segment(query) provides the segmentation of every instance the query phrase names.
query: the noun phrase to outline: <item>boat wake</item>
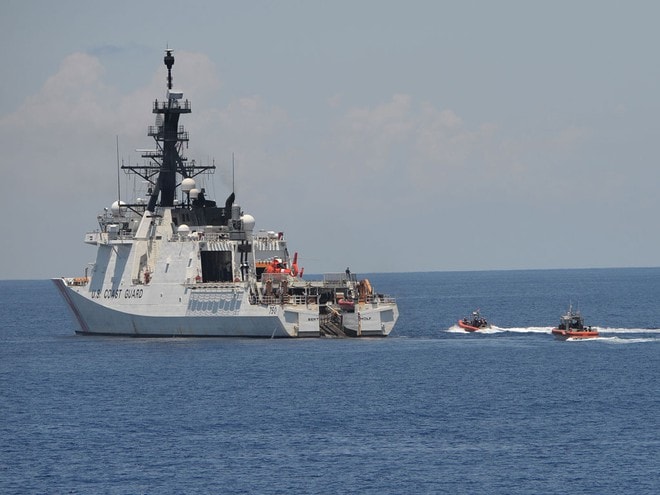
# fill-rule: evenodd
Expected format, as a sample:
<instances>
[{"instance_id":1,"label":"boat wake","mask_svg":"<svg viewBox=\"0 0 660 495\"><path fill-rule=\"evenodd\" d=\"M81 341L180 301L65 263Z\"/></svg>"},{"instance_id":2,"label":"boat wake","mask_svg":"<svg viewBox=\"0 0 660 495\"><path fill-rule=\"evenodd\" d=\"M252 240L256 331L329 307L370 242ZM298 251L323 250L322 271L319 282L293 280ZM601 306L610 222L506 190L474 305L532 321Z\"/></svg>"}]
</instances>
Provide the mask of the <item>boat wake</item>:
<instances>
[{"instance_id":1,"label":"boat wake","mask_svg":"<svg viewBox=\"0 0 660 495\"><path fill-rule=\"evenodd\" d=\"M645 342L660 342L660 329L650 328L624 328L592 327L599 332L600 336L588 339L572 338L566 340L575 342L582 341L596 341L617 344L644 343ZM484 328L474 332L467 332L456 324L445 330L449 333L470 334L485 334L490 335L507 333L530 334L546 334L550 335L553 327L499 327L494 325L489 328Z\"/></svg>"},{"instance_id":2,"label":"boat wake","mask_svg":"<svg viewBox=\"0 0 660 495\"><path fill-rule=\"evenodd\" d=\"M660 343L660 338L650 337L640 337L634 338L613 336L609 337L598 336L598 337L586 339L574 338L568 338L565 342L597 342L618 345L643 343L656 342Z\"/></svg>"},{"instance_id":3,"label":"boat wake","mask_svg":"<svg viewBox=\"0 0 660 495\"><path fill-rule=\"evenodd\" d=\"M501 332L522 333L532 333L551 334L552 327L546 326L548 327L513 327L509 328L503 327L497 329Z\"/></svg>"},{"instance_id":4,"label":"boat wake","mask_svg":"<svg viewBox=\"0 0 660 495\"><path fill-rule=\"evenodd\" d=\"M498 333L496 327L482 328L478 330L473 332L469 332L462 328L457 324L455 324L447 329L447 332L451 333L468 334L472 333L479 334L489 334Z\"/></svg>"},{"instance_id":5,"label":"boat wake","mask_svg":"<svg viewBox=\"0 0 660 495\"><path fill-rule=\"evenodd\" d=\"M447 332L452 333L460 333L465 334L469 333L482 334L496 334L508 332L515 333L539 333L550 334L552 327L521 327L507 328L494 325L488 328L482 328L475 332L466 332L464 329L457 325L453 325L447 329Z\"/></svg>"},{"instance_id":6,"label":"boat wake","mask_svg":"<svg viewBox=\"0 0 660 495\"><path fill-rule=\"evenodd\" d=\"M598 327L598 331L601 333L626 334L653 334L660 335L660 329L646 328L616 328Z\"/></svg>"},{"instance_id":7,"label":"boat wake","mask_svg":"<svg viewBox=\"0 0 660 495\"><path fill-rule=\"evenodd\" d=\"M660 329L620 328L604 328L598 327L599 337L593 340L605 343L616 344L632 344L637 343L660 342ZM571 340L581 340L579 339L568 339ZM580 339L583 340L591 340L589 339Z\"/></svg>"}]
</instances>

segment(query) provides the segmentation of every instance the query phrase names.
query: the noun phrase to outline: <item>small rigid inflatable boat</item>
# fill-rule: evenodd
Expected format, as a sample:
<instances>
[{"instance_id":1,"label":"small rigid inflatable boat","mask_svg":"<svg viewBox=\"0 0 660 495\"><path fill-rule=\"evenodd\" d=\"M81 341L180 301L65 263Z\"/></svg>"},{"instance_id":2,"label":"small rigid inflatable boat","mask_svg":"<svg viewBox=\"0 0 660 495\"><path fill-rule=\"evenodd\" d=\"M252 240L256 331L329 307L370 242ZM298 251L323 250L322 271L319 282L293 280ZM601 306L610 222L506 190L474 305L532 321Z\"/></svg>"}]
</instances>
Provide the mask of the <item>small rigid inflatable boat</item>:
<instances>
[{"instance_id":1,"label":"small rigid inflatable boat","mask_svg":"<svg viewBox=\"0 0 660 495\"><path fill-rule=\"evenodd\" d=\"M477 311L473 311L470 317L465 317L461 320L458 321L458 325L466 331L471 332L477 331L486 328L490 328L490 325L485 318L480 315L479 310L475 310Z\"/></svg>"},{"instance_id":2,"label":"small rigid inflatable boat","mask_svg":"<svg viewBox=\"0 0 660 495\"><path fill-rule=\"evenodd\" d=\"M579 312L574 312L570 306L568 311L565 315L561 316L559 327L553 328L551 332L558 340L566 340L570 338L581 339L595 338L599 336L598 331L590 326L586 327L585 328L583 318Z\"/></svg>"}]
</instances>

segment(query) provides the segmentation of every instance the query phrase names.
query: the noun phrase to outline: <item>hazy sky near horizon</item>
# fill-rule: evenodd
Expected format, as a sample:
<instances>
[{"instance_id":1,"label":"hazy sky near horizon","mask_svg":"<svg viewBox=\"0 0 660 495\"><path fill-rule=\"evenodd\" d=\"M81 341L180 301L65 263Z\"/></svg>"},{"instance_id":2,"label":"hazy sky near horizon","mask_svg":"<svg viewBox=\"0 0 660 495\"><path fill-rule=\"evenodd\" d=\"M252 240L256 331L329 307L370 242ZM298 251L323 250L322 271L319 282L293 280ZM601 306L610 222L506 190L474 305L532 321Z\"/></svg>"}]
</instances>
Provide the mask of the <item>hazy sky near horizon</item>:
<instances>
[{"instance_id":1,"label":"hazy sky near horizon","mask_svg":"<svg viewBox=\"0 0 660 495\"><path fill-rule=\"evenodd\" d=\"M3 0L0 4L0 42L2 89L0 93L1 202L5 228L0 259L0 279L78 276L95 257L95 249L83 243L84 232L97 228L96 216L117 198L117 139L122 161L138 163L137 149L154 147L146 127L153 125L152 102L165 92L164 48L175 49L174 86L191 100L193 112L181 121L191 135L187 157L219 167L207 190L221 204L231 191L231 157L234 153L237 202L256 219L256 229L284 231L308 274L330 271L379 272L638 266L660 266L658 133L660 100L659 3L650 1L343 1L69 1ZM121 182L126 195L131 185Z\"/></svg>"}]
</instances>

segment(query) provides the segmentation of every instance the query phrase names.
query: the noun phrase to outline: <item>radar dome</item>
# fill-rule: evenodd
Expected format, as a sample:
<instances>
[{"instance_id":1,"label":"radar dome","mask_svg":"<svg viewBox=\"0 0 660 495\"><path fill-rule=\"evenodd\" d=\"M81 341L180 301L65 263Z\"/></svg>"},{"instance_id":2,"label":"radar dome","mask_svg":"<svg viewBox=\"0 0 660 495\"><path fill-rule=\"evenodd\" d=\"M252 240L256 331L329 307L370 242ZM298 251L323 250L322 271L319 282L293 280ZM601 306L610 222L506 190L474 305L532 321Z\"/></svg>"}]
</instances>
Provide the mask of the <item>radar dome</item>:
<instances>
[{"instance_id":1,"label":"radar dome","mask_svg":"<svg viewBox=\"0 0 660 495\"><path fill-rule=\"evenodd\" d=\"M189 193L191 199L197 199L200 191L198 189L194 188L190 190Z\"/></svg>"},{"instance_id":2,"label":"radar dome","mask_svg":"<svg viewBox=\"0 0 660 495\"><path fill-rule=\"evenodd\" d=\"M182 234L187 234L191 231L190 230L189 226L185 224L181 224L177 229L177 233Z\"/></svg>"},{"instance_id":3,"label":"radar dome","mask_svg":"<svg viewBox=\"0 0 660 495\"><path fill-rule=\"evenodd\" d=\"M125 207L126 203L122 201L117 201L113 202L110 209L113 216L119 216L124 214L126 209Z\"/></svg>"},{"instance_id":4,"label":"radar dome","mask_svg":"<svg viewBox=\"0 0 660 495\"><path fill-rule=\"evenodd\" d=\"M248 232L254 230L255 220L253 216L249 214L244 214L241 218L243 225L243 229Z\"/></svg>"},{"instance_id":5,"label":"radar dome","mask_svg":"<svg viewBox=\"0 0 660 495\"><path fill-rule=\"evenodd\" d=\"M195 188L196 184L194 179L190 178L184 178L181 184L181 187L184 192L189 192Z\"/></svg>"}]
</instances>

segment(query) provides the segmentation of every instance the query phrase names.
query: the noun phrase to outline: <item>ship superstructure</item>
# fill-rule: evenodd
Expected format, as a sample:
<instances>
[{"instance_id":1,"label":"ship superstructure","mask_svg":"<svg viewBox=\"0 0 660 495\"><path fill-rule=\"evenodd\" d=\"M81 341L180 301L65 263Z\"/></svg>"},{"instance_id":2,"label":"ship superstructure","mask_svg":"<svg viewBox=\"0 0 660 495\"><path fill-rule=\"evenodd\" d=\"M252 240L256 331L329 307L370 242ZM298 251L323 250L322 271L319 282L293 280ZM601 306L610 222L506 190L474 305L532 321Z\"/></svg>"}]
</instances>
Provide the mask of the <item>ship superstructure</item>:
<instances>
[{"instance_id":1,"label":"ship superstructure","mask_svg":"<svg viewBox=\"0 0 660 495\"><path fill-rule=\"evenodd\" d=\"M398 306L392 297L377 293L366 279L360 280L349 271L325 275L322 280L303 280L303 269L298 267L297 253L291 258L284 233L275 231L254 231L255 219L240 208L232 191L222 206L218 206L197 183L200 174L211 173L216 167L200 165L182 155L190 137L179 122L181 115L191 113L191 104L172 84L173 51L168 49L164 59L168 71L166 99L154 101L152 110L156 117L155 125L148 128L148 135L154 138L155 149L140 150L146 164L121 167L128 173L135 174L148 184L147 197L130 203L117 200L98 217L99 230L85 234L85 242L97 247L96 260L81 277L53 279L71 310L82 334L150 336L241 336L260 337L387 336L398 319Z\"/></svg>"}]
</instances>

